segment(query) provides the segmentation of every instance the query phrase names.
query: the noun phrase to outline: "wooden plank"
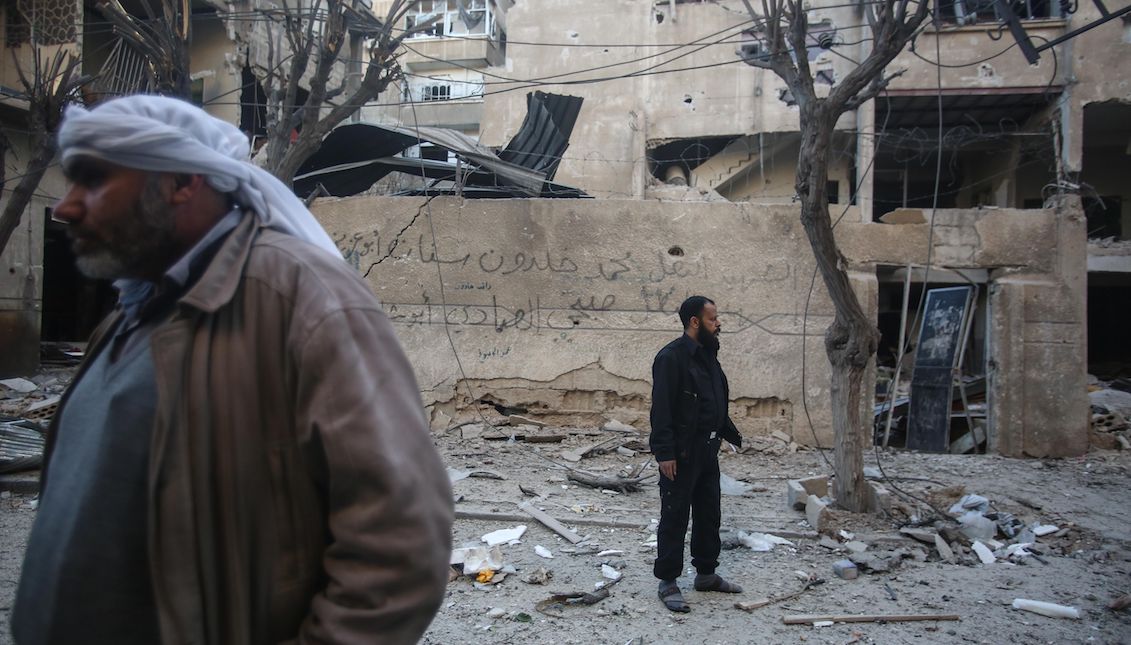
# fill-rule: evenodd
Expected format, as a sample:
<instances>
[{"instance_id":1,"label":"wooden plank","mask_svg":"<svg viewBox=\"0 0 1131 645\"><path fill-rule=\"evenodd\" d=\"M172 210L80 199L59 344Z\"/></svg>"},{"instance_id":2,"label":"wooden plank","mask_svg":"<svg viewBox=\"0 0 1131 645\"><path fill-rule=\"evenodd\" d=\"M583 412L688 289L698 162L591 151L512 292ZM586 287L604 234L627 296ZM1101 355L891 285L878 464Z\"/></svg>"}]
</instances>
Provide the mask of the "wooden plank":
<instances>
[{"instance_id":1,"label":"wooden plank","mask_svg":"<svg viewBox=\"0 0 1131 645\"><path fill-rule=\"evenodd\" d=\"M934 614L912 615L893 614L889 615L881 614L863 614L859 615L788 615L783 617L783 623L788 624L812 624L818 622L838 622L842 623L857 622L902 622L925 621L957 621L961 618L955 614Z\"/></svg>"},{"instance_id":2,"label":"wooden plank","mask_svg":"<svg viewBox=\"0 0 1131 645\"><path fill-rule=\"evenodd\" d=\"M528 502L524 502L518 506L523 511L531 516L572 543L576 544L582 541L583 538L567 528L560 522L534 506Z\"/></svg>"}]
</instances>

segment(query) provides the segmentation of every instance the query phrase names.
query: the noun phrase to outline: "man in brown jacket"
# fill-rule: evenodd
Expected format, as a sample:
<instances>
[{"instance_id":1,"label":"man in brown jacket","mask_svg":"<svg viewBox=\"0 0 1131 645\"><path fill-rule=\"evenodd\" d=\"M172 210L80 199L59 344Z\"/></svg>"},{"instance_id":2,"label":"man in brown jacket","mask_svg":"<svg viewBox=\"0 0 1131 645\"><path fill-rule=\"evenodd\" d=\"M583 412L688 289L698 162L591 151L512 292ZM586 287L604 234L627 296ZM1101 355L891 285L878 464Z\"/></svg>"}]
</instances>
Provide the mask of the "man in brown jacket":
<instances>
[{"instance_id":1,"label":"man in brown jacket","mask_svg":"<svg viewBox=\"0 0 1131 645\"><path fill-rule=\"evenodd\" d=\"M249 143L237 129L184 102L162 97L126 97L89 110L69 109L60 133L61 158L71 185L53 215L68 226L80 269L92 277L115 279L121 295L118 307L95 334L82 367L52 422L39 511L29 544L11 623L18 644L67 643L256 645L270 643L412 643L422 636L442 600L447 578L452 516L450 485L430 438L413 374L389 323L367 286L345 262L312 216L278 181L246 162Z\"/></svg>"}]
</instances>

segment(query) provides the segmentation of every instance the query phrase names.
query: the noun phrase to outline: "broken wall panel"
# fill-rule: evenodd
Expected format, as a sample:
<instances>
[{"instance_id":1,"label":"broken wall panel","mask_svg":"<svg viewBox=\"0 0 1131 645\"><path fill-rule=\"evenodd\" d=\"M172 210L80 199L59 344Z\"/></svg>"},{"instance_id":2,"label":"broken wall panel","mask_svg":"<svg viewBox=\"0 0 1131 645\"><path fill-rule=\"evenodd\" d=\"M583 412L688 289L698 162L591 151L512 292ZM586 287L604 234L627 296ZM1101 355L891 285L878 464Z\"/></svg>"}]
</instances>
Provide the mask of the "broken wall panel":
<instances>
[{"instance_id":1,"label":"broken wall panel","mask_svg":"<svg viewBox=\"0 0 1131 645\"><path fill-rule=\"evenodd\" d=\"M419 198L357 198L315 201L314 211L351 264L370 281L406 348L435 425L475 413L469 405L477 400L579 423L614 417L646 429L653 357L659 348L682 333L676 312L685 296L704 293L718 302L723 328L721 359L731 384L731 413L747 436L782 430L799 443L830 445L829 375L823 340L834 309L819 281L804 315L814 265L795 207L745 204L574 200L434 200L424 213ZM1079 211L1066 206L1058 210L940 210L938 222L956 230L934 238L934 265L991 269L991 291L990 360L995 366L991 397L999 412L992 442L1005 454L1079 454L1087 443L1086 413L1086 399L1083 351L1077 345L1084 332L1083 281L1086 259ZM836 230L861 304L874 316L879 308L875 265L925 264L929 229L922 215L908 224L862 223L851 212ZM817 437L813 437L805 415L794 413L805 397ZM803 345L807 371L804 386L801 379Z\"/></svg>"}]
</instances>

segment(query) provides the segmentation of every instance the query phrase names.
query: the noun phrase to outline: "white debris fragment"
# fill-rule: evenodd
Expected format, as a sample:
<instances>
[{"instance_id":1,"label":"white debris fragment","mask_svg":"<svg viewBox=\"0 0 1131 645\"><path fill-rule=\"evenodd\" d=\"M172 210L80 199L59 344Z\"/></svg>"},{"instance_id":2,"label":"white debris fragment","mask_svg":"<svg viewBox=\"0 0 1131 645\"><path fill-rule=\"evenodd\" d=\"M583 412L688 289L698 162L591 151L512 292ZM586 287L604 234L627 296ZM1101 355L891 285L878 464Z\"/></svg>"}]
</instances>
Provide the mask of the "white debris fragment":
<instances>
[{"instance_id":1,"label":"white debris fragment","mask_svg":"<svg viewBox=\"0 0 1131 645\"><path fill-rule=\"evenodd\" d=\"M757 532L747 533L741 530L736 533L738 541L752 550L759 552L765 552L772 551L775 545L794 545L791 541L785 539L771 534Z\"/></svg>"},{"instance_id":2,"label":"white debris fragment","mask_svg":"<svg viewBox=\"0 0 1131 645\"><path fill-rule=\"evenodd\" d=\"M753 485L738 480L724 473L720 473L720 490L723 495L734 496L742 496L748 493L753 489Z\"/></svg>"},{"instance_id":3,"label":"white debris fragment","mask_svg":"<svg viewBox=\"0 0 1131 645\"><path fill-rule=\"evenodd\" d=\"M997 527L993 521L985 517L979 511L968 511L959 518L960 527L960 531L970 539L982 541L992 539L996 533Z\"/></svg>"},{"instance_id":4,"label":"white debris fragment","mask_svg":"<svg viewBox=\"0 0 1131 645\"><path fill-rule=\"evenodd\" d=\"M1021 558L1033 555L1028 551L1026 549L1026 547L1031 546L1031 543L1017 543L1008 546L1005 551L1005 556L1011 558Z\"/></svg>"},{"instance_id":5,"label":"white debris fragment","mask_svg":"<svg viewBox=\"0 0 1131 645\"><path fill-rule=\"evenodd\" d=\"M815 628L826 627L834 625L836 623L833 621L826 620L824 621L816 621L811 624Z\"/></svg>"},{"instance_id":6,"label":"white debris fragment","mask_svg":"<svg viewBox=\"0 0 1131 645\"><path fill-rule=\"evenodd\" d=\"M609 432L634 433L638 433L638 430L632 426L615 419L611 419L602 426L602 430Z\"/></svg>"},{"instance_id":7,"label":"white debris fragment","mask_svg":"<svg viewBox=\"0 0 1131 645\"><path fill-rule=\"evenodd\" d=\"M499 608L493 608L486 612L486 616L491 619L498 619L504 617L507 613L505 609Z\"/></svg>"},{"instance_id":8,"label":"white debris fragment","mask_svg":"<svg viewBox=\"0 0 1131 645\"><path fill-rule=\"evenodd\" d=\"M464 575L473 575L486 570L497 571L504 567L503 554L498 547L491 548L485 547L473 547L465 549L458 549L453 551L452 560L462 557ZM462 552L461 556L457 556L457 552Z\"/></svg>"},{"instance_id":9,"label":"white debris fragment","mask_svg":"<svg viewBox=\"0 0 1131 645\"><path fill-rule=\"evenodd\" d=\"M839 536L846 541L850 541L855 538L854 534L841 528L839 532Z\"/></svg>"},{"instance_id":10,"label":"white debris fragment","mask_svg":"<svg viewBox=\"0 0 1131 645\"><path fill-rule=\"evenodd\" d=\"M1040 537L1053 533L1059 530L1059 527L1055 525L1034 525L1031 529L1035 536Z\"/></svg>"},{"instance_id":11,"label":"white debris fragment","mask_svg":"<svg viewBox=\"0 0 1131 645\"><path fill-rule=\"evenodd\" d=\"M536 545L534 548L535 554L543 558L550 559L554 557L550 550L545 547L541 545Z\"/></svg>"},{"instance_id":12,"label":"white debris fragment","mask_svg":"<svg viewBox=\"0 0 1131 645\"><path fill-rule=\"evenodd\" d=\"M609 580L616 581L623 577L622 573L611 566L607 564L602 564L601 569L603 577Z\"/></svg>"},{"instance_id":13,"label":"white debris fragment","mask_svg":"<svg viewBox=\"0 0 1131 645\"><path fill-rule=\"evenodd\" d=\"M974 494L968 494L963 497L948 510L953 515L958 515L970 511L976 511L983 513L989 510L989 502L988 498Z\"/></svg>"},{"instance_id":14,"label":"white debris fragment","mask_svg":"<svg viewBox=\"0 0 1131 645\"><path fill-rule=\"evenodd\" d=\"M494 546L511 542L520 539L527 529L526 525L519 525L510 529L502 529L491 532L482 536L482 541L487 543L488 546Z\"/></svg>"},{"instance_id":15,"label":"white debris fragment","mask_svg":"<svg viewBox=\"0 0 1131 645\"><path fill-rule=\"evenodd\" d=\"M470 476L470 471L463 471L449 467L447 470L447 473L452 484L467 478Z\"/></svg>"},{"instance_id":16,"label":"white debris fragment","mask_svg":"<svg viewBox=\"0 0 1131 645\"><path fill-rule=\"evenodd\" d=\"M624 550L608 549L610 550L605 550L598 553L596 557L604 557L620 555L624 554Z\"/></svg>"},{"instance_id":17,"label":"white debris fragment","mask_svg":"<svg viewBox=\"0 0 1131 645\"><path fill-rule=\"evenodd\" d=\"M1047 602L1018 598L1013 600L1012 605L1013 608L1027 611L1055 618L1061 618L1080 619L1080 613L1078 609L1074 607L1061 605Z\"/></svg>"},{"instance_id":18,"label":"white debris fragment","mask_svg":"<svg viewBox=\"0 0 1131 645\"><path fill-rule=\"evenodd\" d=\"M996 558L988 547L979 541L975 541L972 546L973 549L983 564L991 564L995 562Z\"/></svg>"},{"instance_id":19,"label":"white debris fragment","mask_svg":"<svg viewBox=\"0 0 1131 645\"><path fill-rule=\"evenodd\" d=\"M10 379L0 380L0 384L14 391L25 394L36 391L38 387L35 383L29 380L21 378L12 378Z\"/></svg>"}]
</instances>

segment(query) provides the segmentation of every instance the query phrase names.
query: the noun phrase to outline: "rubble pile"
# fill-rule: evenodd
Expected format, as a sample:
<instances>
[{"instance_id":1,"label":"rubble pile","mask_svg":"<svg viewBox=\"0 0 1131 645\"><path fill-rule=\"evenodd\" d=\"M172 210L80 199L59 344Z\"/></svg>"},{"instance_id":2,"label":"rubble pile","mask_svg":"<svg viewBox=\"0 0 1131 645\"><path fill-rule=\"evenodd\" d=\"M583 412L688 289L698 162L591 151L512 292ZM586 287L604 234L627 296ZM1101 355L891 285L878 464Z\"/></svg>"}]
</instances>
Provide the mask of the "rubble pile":
<instances>
[{"instance_id":1,"label":"rubble pile","mask_svg":"<svg viewBox=\"0 0 1131 645\"><path fill-rule=\"evenodd\" d=\"M1091 441L1096 447L1104 449L1131 449L1131 424L1128 420L1131 415L1131 394L1117 389L1104 388L1089 392L1091 407Z\"/></svg>"}]
</instances>

